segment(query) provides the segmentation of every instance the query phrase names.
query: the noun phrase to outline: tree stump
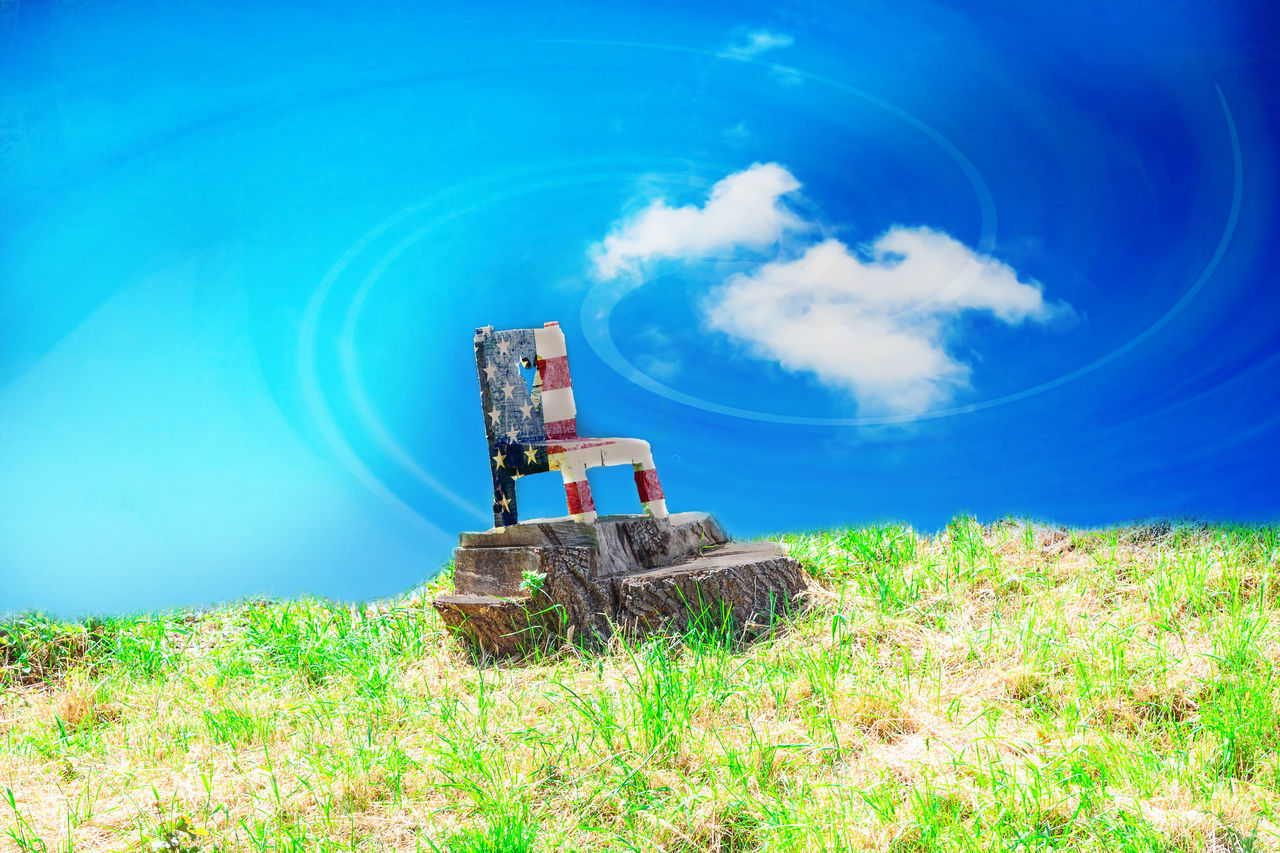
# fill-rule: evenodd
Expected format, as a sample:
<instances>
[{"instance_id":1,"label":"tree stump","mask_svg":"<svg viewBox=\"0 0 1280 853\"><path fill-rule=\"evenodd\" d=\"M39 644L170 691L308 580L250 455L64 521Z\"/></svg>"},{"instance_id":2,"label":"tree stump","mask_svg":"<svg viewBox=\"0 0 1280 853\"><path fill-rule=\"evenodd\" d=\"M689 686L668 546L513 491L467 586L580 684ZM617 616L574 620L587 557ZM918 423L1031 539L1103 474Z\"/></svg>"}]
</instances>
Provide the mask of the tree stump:
<instances>
[{"instance_id":1,"label":"tree stump","mask_svg":"<svg viewBox=\"0 0 1280 853\"><path fill-rule=\"evenodd\" d=\"M799 564L774 543L730 543L722 528L707 513L689 512L660 519L639 515L604 516L588 525L567 518L538 520L462 535L455 554L454 593L438 597L433 604L453 634L479 652L497 656L517 655L562 636L588 646L602 644L618 629L637 637L660 631L684 631L696 623L719 626L728 622L746 634L759 633L776 619L797 611L806 583ZM536 594L528 588L530 579L538 586Z\"/></svg>"}]
</instances>

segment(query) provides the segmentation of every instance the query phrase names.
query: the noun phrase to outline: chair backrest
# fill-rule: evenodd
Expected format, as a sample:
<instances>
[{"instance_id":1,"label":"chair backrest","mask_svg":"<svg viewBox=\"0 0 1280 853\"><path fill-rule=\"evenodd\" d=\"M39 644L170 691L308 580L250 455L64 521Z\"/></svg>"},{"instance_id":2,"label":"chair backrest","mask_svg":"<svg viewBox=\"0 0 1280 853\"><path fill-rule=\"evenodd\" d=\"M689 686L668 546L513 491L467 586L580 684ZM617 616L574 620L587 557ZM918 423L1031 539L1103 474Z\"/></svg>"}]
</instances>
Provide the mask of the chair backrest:
<instances>
[{"instance_id":1,"label":"chair backrest","mask_svg":"<svg viewBox=\"0 0 1280 853\"><path fill-rule=\"evenodd\" d=\"M537 383L531 391L520 369L522 364L533 368L537 359L534 329L495 331L491 326L476 329L474 340L475 355L487 436L491 450L501 445L544 442L547 436L544 424L540 390Z\"/></svg>"},{"instance_id":2,"label":"chair backrest","mask_svg":"<svg viewBox=\"0 0 1280 853\"><path fill-rule=\"evenodd\" d=\"M490 326L475 329L474 347L487 435L491 448L509 444L528 444L576 437L576 414L563 332L557 322L547 322L542 329L520 329L496 331ZM521 366L536 369L533 387L529 387L521 370Z\"/></svg>"}]
</instances>

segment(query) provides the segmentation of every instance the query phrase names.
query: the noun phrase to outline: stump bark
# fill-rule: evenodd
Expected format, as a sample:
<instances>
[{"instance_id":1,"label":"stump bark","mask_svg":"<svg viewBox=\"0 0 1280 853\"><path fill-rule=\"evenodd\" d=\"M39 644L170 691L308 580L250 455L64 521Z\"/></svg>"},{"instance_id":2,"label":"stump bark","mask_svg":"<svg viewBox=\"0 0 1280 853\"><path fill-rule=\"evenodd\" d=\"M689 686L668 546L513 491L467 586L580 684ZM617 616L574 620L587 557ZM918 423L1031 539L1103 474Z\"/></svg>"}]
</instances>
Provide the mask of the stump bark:
<instances>
[{"instance_id":1,"label":"stump bark","mask_svg":"<svg viewBox=\"0 0 1280 853\"><path fill-rule=\"evenodd\" d=\"M439 596L433 604L455 636L482 653L501 656L518 654L562 636L588 646L603 643L619 628L636 637L660 631L683 631L695 624L718 626L728 622L748 634L758 633L797 609L806 583L799 564L774 543L730 543L722 528L707 513L681 513L662 520L644 516L603 516L590 526L566 519L543 519L477 533L463 533L455 553L454 594ZM535 596L522 583L529 578L541 579Z\"/></svg>"}]
</instances>

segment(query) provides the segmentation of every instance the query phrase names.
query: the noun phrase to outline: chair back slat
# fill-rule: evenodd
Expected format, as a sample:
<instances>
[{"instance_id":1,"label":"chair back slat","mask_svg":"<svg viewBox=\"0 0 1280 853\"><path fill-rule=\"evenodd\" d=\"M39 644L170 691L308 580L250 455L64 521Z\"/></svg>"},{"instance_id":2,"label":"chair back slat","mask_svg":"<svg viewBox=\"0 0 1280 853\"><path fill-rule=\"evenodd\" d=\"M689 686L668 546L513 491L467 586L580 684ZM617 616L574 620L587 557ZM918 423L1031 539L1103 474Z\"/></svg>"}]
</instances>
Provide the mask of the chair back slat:
<instances>
[{"instance_id":1,"label":"chair back slat","mask_svg":"<svg viewBox=\"0 0 1280 853\"><path fill-rule=\"evenodd\" d=\"M541 329L534 330L537 359L538 384L541 392L541 401L546 434L549 439L577 438L576 411L567 357L567 350L563 332L557 322L549 322Z\"/></svg>"},{"instance_id":2,"label":"chair back slat","mask_svg":"<svg viewBox=\"0 0 1280 853\"><path fill-rule=\"evenodd\" d=\"M491 449L504 445L543 442L547 438L540 390L536 382L532 391L521 371L522 362L532 366L538 363L534 329L495 331L490 326L476 330L475 354L487 435Z\"/></svg>"}]
</instances>

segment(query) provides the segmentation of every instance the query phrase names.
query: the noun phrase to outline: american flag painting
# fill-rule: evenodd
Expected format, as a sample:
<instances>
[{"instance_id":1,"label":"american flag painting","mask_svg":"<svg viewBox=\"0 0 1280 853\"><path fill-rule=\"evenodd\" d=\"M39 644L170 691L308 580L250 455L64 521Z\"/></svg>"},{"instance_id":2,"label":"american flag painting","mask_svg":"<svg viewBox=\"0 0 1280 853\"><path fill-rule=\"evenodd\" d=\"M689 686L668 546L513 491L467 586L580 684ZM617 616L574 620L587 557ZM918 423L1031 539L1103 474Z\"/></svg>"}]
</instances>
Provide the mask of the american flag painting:
<instances>
[{"instance_id":1,"label":"american flag painting","mask_svg":"<svg viewBox=\"0 0 1280 853\"><path fill-rule=\"evenodd\" d=\"M584 523L593 523L597 516L586 474L590 467L632 464L640 502L647 516L666 518L666 505L647 441L627 438L585 438L577 435L576 412L564 335L557 322L547 322L543 328L495 331L491 325L475 330L474 345L488 443L493 485L495 527L517 524L516 483L524 476L556 470L562 472L570 517ZM522 368L533 372L532 382L527 380Z\"/></svg>"}]
</instances>

